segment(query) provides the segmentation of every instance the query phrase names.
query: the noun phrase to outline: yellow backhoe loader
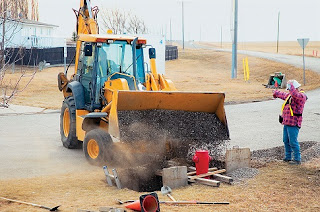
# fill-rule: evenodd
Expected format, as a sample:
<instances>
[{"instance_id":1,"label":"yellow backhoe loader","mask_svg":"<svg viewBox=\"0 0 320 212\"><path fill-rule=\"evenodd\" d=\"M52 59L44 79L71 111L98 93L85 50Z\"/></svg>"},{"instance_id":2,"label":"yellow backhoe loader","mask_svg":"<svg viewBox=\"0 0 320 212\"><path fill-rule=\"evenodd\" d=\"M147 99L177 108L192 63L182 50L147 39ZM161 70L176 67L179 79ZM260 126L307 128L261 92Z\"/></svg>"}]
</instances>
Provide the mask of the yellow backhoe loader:
<instances>
[{"instance_id":1,"label":"yellow backhoe loader","mask_svg":"<svg viewBox=\"0 0 320 212\"><path fill-rule=\"evenodd\" d=\"M79 11L74 10L77 18L77 37L74 74L68 80L66 72L58 74L58 86L65 98L61 107L60 128L61 138L64 148L78 148L82 145L86 157L90 163L95 164L112 159L114 142L121 142L146 141L155 142L160 137L166 140L180 140L179 145L165 144L166 151L171 151L172 148L180 148L188 144L183 141L203 142L209 142L213 139L229 139L229 134L224 107L224 93L217 93L181 92L177 91L173 83L163 75L157 73L156 64L156 52L154 48L147 49L147 39L138 37L111 35L100 35L97 21L97 15L99 11L97 7L91 7L91 0L81 0ZM223 133L216 131L216 122L211 121L216 118L224 130ZM146 66L144 59L145 53L149 53L150 66Z\"/></svg>"}]
</instances>

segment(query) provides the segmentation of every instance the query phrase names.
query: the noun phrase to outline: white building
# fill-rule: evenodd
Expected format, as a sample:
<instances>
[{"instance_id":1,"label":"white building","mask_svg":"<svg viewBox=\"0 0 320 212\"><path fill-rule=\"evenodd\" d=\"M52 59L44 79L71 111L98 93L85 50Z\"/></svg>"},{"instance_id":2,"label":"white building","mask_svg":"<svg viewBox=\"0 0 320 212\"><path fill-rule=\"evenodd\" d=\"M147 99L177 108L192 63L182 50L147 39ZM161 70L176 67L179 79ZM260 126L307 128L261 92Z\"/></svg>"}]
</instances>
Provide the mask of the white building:
<instances>
[{"instance_id":1,"label":"white building","mask_svg":"<svg viewBox=\"0 0 320 212\"><path fill-rule=\"evenodd\" d=\"M5 48L17 48L21 47L30 48L43 48L64 47L64 38L55 37L55 31L58 26L54 25L26 19L19 20L6 20L6 34ZM2 37L2 30L0 30L0 37ZM0 28L3 20L0 19Z\"/></svg>"}]
</instances>

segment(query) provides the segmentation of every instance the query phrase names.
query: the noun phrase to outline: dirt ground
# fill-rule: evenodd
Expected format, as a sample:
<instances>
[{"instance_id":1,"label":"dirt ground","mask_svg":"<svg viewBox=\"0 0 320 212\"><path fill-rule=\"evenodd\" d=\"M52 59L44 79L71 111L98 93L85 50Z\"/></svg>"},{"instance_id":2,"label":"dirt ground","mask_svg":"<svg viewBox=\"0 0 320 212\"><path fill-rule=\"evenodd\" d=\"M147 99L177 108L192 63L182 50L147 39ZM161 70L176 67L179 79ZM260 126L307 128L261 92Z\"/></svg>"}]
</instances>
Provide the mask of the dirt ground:
<instances>
[{"instance_id":1,"label":"dirt ground","mask_svg":"<svg viewBox=\"0 0 320 212\"><path fill-rule=\"evenodd\" d=\"M218 188L200 185L193 185L178 189L174 189L172 194L176 200L190 200L224 202L230 202L230 205L204 205L172 206L161 204L161 211L249 211L320 211L319 199L320 193L320 171L319 160L299 166L291 166L281 162L274 162L259 170L259 174L254 178L236 185L231 185L223 184ZM52 207L61 205L61 211L75 211L80 208L84 209L97 210L103 206L121 207L115 200L137 199L144 193L140 193L126 189L118 190L114 187L110 187L106 184L104 174L101 168L101 171L86 173L78 173L25 179L1 181L0 194L5 197L43 204ZM27 206L14 203L10 203L1 200L0 211L43 211L43 209L37 209L31 206ZM165 201L171 201L158 191L159 199Z\"/></svg>"},{"instance_id":2,"label":"dirt ground","mask_svg":"<svg viewBox=\"0 0 320 212\"><path fill-rule=\"evenodd\" d=\"M239 42L238 45L238 50L256 51L273 53L277 53L277 43L275 42ZM302 49L297 41L281 41L283 42L279 42L278 53L280 54L301 55L303 54ZM309 41L305 49L305 54L306 56L315 57L320 57L320 42L318 41ZM217 48L221 48L221 44L221 43L207 43L203 42L202 44L209 45L213 46ZM222 48L229 49L233 48L232 47L232 43L223 43ZM316 51L318 51L317 55Z\"/></svg>"},{"instance_id":3,"label":"dirt ground","mask_svg":"<svg viewBox=\"0 0 320 212\"><path fill-rule=\"evenodd\" d=\"M242 59L246 56L242 55L238 55L238 75L237 79L231 79L231 53L218 52L205 50L195 50L187 49L179 54L179 60L170 61L166 62L166 77L173 81L178 90L185 91L199 91L222 92L226 93L226 102L240 102L257 101L271 98L271 89L266 89L262 84L268 84L269 75L279 71L286 74L287 79L295 79L301 82L303 79L303 70L289 65L273 62L268 60L251 57L248 58L250 71L250 79L248 83L243 80L243 68ZM17 95L12 103L17 104L47 108L52 109L59 109L63 100L62 92L61 94L57 87L57 77L58 73L63 71L63 67L51 67L37 73L34 79L25 91ZM310 71L306 71L306 81L307 85L302 88L306 90L311 90L320 87L320 74ZM19 73L14 74L7 74L5 79L14 82ZM74 67L70 67L69 73L73 72ZM22 82L20 87L24 87ZM27 81L27 78L22 81Z\"/></svg>"},{"instance_id":4,"label":"dirt ground","mask_svg":"<svg viewBox=\"0 0 320 212\"><path fill-rule=\"evenodd\" d=\"M213 205L209 206L201 205L175 206L161 205L162 211L267 211L320 211L319 197L320 193L320 159L315 159L300 166L290 166L281 162L273 162L260 169L258 176L242 183L234 185L223 184L218 188L200 185L194 185L173 190L173 196L178 200L219 201L230 202L230 205ZM271 95L271 90L264 88L263 84L267 83L269 75L275 72L284 72L289 79L293 78L302 81L302 70L291 66L277 63L266 60L249 57L249 63L251 74L250 82L244 82L242 75L242 63L239 62L238 79L230 80L230 53L218 53L213 51L193 50L186 50L179 55L179 60L166 62L166 76L174 81L177 88L184 91L201 91L226 92L226 102L238 102L268 99ZM102 206L109 206L120 207L115 200L138 199L141 194L127 189L119 190L106 184L103 170L59 175L52 175L41 177L22 179L0 180L0 196L51 206L61 205L61 211L75 211L79 208L95 210ZM14 99L13 103L56 109L60 108L63 98L57 87L57 74L64 69L60 67L52 67L38 73L33 81L25 92L21 93ZM44 211L33 207L0 200L0 211ZM320 87L320 75L307 70L307 84L304 88L308 90ZM160 200L170 200L158 191ZM15 75L9 74L5 77L13 79ZM239 55L239 61L242 61L243 55Z\"/></svg>"}]
</instances>

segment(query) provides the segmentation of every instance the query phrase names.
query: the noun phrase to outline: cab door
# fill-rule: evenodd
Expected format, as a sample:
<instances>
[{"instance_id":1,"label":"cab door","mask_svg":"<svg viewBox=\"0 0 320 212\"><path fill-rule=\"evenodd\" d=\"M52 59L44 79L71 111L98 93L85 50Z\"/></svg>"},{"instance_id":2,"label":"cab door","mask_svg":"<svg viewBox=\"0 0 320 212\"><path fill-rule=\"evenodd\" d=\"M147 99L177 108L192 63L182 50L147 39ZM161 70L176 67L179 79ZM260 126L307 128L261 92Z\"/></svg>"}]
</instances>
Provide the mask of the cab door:
<instances>
[{"instance_id":1,"label":"cab door","mask_svg":"<svg viewBox=\"0 0 320 212\"><path fill-rule=\"evenodd\" d=\"M95 64L95 58L96 52L95 54L96 47L90 43L83 43L81 50L80 61L81 61L80 66L80 67L81 72L80 81L83 86L84 90L84 95L86 108L90 111L93 110L93 106L95 95L95 89L96 85L95 81L96 77Z\"/></svg>"}]
</instances>

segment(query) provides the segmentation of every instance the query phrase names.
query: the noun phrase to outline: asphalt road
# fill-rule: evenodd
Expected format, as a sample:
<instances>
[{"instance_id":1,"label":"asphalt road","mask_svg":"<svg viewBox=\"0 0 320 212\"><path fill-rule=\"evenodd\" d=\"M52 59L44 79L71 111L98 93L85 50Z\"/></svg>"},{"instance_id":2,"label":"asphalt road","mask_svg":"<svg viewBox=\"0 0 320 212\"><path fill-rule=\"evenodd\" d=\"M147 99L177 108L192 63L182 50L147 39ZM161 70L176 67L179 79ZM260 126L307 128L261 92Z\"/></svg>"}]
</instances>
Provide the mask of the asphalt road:
<instances>
[{"instance_id":1,"label":"asphalt road","mask_svg":"<svg viewBox=\"0 0 320 212\"><path fill-rule=\"evenodd\" d=\"M14 108L4 109L0 109L0 171L0 179L24 178L65 173L73 173L77 171L83 171L98 168L88 164L81 149L70 150L63 147L60 140L59 125L59 113L56 111L43 111L43 109L17 106L11 106Z\"/></svg>"},{"instance_id":2,"label":"asphalt road","mask_svg":"<svg viewBox=\"0 0 320 212\"><path fill-rule=\"evenodd\" d=\"M55 174L79 172L92 169L98 169L98 167L91 166L86 161L82 150L70 150L63 147L60 140L59 125L59 111L45 110L41 108L37 108L11 105L8 109L0 109L0 179L23 178ZM252 150L268 148L283 145L282 140L282 127L278 122L278 116L282 104L282 100L272 100L268 101L233 105L226 105L225 107L231 139L231 146L249 147ZM306 104L303 117L304 119L299 136L299 141L320 141L320 89L306 93L309 98ZM294 65L301 62L301 57L297 56L279 55L257 52L246 52L246 54L269 59ZM320 59L308 58L306 64L307 68L316 71L320 71ZM200 48L189 43L189 47ZM314 59L312 64L309 59Z\"/></svg>"},{"instance_id":3,"label":"asphalt road","mask_svg":"<svg viewBox=\"0 0 320 212\"><path fill-rule=\"evenodd\" d=\"M59 125L59 111L45 110L37 108L18 106L12 106L8 109L0 109L0 179L24 178L38 176L66 173L73 173L77 171L95 170L100 168L89 165L86 161L82 150L72 150L64 148L60 140ZM226 105L225 107L231 139L231 146L249 147L252 150L268 148L282 145L282 127L278 122L278 116L282 104L282 100L271 100L269 101L232 105ZM305 108L303 125L299 135L299 141L320 141L320 90L316 90L307 93L309 98L306 104Z\"/></svg>"},{"instance_id":4,"label":"asphalt road","mask_svg":"<svg viewBox=\"0 0 320 212\"><path fill-rule=\"evenodd\" d=\"M238 54L243 54L255 57L260 58L271 60L273 61L287 64L292 65L299 68L303 68L303 57L301 56L290 55L278 54L262 52L240 50L239 50L238 49ZM309 57L305 57L305 66L307 70L311 70L320 73L320 60L319 58ZM220 52L232 52L232 50L230 49L224 49L216 48L204 45L199 45L192 42L185 42L185 46L188 48L201 49L207 49L214 50Z\"/></svg>"},{"instance_id":5,"label":"asphalt road","mask_svg":"<svg viewBox=\"0 0 320 212\"><path fill-rule=\"evenodd\" d=\"M232 105L225 106L231 140L231 145L237 145L241 147L248 147L252 150L263 149L283 145L282 140L282 133L283 127L278 121L278 116L280 113L283 100L276 99L273 100L251 103ZM306 93L308 97L304 110L302 126L299 135L299 141L316 141L320 142L320 88ZM271 89L270 94L271 96Z\"/></svg>"}]
</instances>

